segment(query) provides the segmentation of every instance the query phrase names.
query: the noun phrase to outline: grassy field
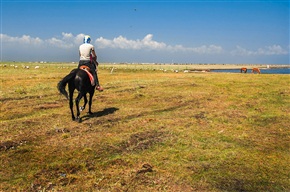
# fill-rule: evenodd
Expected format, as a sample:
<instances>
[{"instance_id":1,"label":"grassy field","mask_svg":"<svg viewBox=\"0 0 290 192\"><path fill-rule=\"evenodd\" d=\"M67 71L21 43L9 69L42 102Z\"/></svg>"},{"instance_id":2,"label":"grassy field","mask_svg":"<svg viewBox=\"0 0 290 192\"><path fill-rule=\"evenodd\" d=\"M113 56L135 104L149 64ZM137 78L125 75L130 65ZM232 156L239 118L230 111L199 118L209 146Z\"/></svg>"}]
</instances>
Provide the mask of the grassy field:
<instances>
[{"instance_id":1,"label":"grassy field","mask_svg":"<svg viewBox=\"0 0 290 192\"><path fill-rule=\"evenodd\" d=\"M28 69L22 69L27 64L18 64L18 67L7 65L0 68L1 91L0 166L0 191L206 191L290 191L290 171L289 160L290 134L289 130L290 110L290 75L201 73L175 73L170 71L149 70L141 68L116 67L113 71L110 66L100 66L99 78L106 91L95 94L92 109L94 114L90 116L86 114L86 110L82 112L83 123L72 122L68 102L63 95L58 94L56 84L73 69L72 65L58 64L42 65L36 70L33 65Z\"/></svg>"}]
</instances>

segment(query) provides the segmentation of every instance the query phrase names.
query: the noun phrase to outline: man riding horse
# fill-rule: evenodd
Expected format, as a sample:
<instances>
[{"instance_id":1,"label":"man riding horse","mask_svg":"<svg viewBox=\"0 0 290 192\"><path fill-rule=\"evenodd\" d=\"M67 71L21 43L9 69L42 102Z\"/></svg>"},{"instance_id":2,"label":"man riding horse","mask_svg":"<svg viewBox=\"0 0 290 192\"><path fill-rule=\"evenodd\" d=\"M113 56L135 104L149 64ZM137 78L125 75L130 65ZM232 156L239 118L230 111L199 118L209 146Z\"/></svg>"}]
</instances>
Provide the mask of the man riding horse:
<instances>
[{"instance_id":1,"label":"man riding horse","mask_svg":"<svg viewBox=\"0 0 290 192\"><path fill-rule=\"evenodd\" d=\"M90 36L86 35L84 38L83 45L82 43L79 47L79 52L80 58L78 68L82 67L83 66L87 66L90 70L94 78L96 87L96 90L101 91L103 91L103 89L99 84L98 78L97 74L96 69L98 65L97 58L94 47L91 43L90 45L91 40Z\"/></svg>"}]
</instances>

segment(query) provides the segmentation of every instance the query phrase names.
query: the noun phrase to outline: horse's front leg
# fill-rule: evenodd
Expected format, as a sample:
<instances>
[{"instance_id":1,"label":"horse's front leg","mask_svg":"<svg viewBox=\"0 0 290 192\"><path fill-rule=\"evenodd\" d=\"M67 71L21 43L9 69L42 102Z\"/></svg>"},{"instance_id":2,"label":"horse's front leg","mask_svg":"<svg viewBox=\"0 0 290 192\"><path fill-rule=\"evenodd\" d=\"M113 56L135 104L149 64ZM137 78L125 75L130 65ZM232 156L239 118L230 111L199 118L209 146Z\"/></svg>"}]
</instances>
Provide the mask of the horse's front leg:
<instances>
[{"instance_id":1,"label":"horse's front leg","mask_svg":"<svg viewBox=\"0 0 290 192\"><path fill-rule=\"evenodd\" d=\"M80 123L81 121L80 115L79 104L80 101L83 96L83 93L81 92L80 91L76 99L75 99L77 114L76 121Z\"/></svg>"},{"instance_id":2,"label":"horse's front leg","mask_svg":"<svg viewBox=\"0 0 290 192\"><path fill-rule=\"evenodd\" d=\"M80 111L83 111L85 108L88 101L87 98L86 93L84 96L84 105L80 107Z\"/></svg>"}]
</instances>

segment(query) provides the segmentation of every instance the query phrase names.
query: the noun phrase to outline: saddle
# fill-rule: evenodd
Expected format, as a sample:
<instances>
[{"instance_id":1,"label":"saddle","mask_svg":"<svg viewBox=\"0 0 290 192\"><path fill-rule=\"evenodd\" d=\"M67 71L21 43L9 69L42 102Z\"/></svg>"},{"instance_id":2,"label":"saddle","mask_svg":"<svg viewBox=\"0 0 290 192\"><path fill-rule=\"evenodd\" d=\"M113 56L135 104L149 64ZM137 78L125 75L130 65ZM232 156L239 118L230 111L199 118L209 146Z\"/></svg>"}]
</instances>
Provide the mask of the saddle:
<instances>
[{"instance_id":1,"label":"saddle","mask_svg":"<svg viewBox=\"0 0 290 192\"><path fill-rule=\"evenodd\" d=\"M84 70L88 75L92 86L95 86L95 81L93 76L91 72L91 69L87 66L83 65L79 67L79 69Z\"/></svg>"}]
</instances>

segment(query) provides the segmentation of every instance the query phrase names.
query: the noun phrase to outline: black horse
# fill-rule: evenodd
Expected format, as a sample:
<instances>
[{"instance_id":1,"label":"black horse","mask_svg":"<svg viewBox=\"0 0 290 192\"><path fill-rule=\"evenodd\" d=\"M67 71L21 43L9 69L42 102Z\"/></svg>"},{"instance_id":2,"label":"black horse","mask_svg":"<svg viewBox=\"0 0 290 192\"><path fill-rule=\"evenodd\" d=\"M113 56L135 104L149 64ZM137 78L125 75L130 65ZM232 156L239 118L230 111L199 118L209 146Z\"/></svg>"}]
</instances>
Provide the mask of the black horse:
<instances>
[{"instance_id":1,"label":"black horse","mask_svg":"<svg viewBox=\"0 0 290 192\"><path fill-rule=\"evenodd\" d=\"M81 69L74 69L58 83L57 87L60 93L64 95L68 100L69 98L69 104L73 121L76 120L77 122L81 122L80 113L80 111L84 110L88 101L86 94L89 93L89 109L88 114L93 114L91 110L92 100L95 90L95 86L92 86L88 75L87 72ZM73 110L73 94L75 89L77 89L79 93L75 100L77 112L77 116L76 119ZM81 107L79 107L79 103L82 98L83 96L84 98L84 105ZM69 92L69 96L65 88L68 83Z\"/></svg>"}]
</instances>

